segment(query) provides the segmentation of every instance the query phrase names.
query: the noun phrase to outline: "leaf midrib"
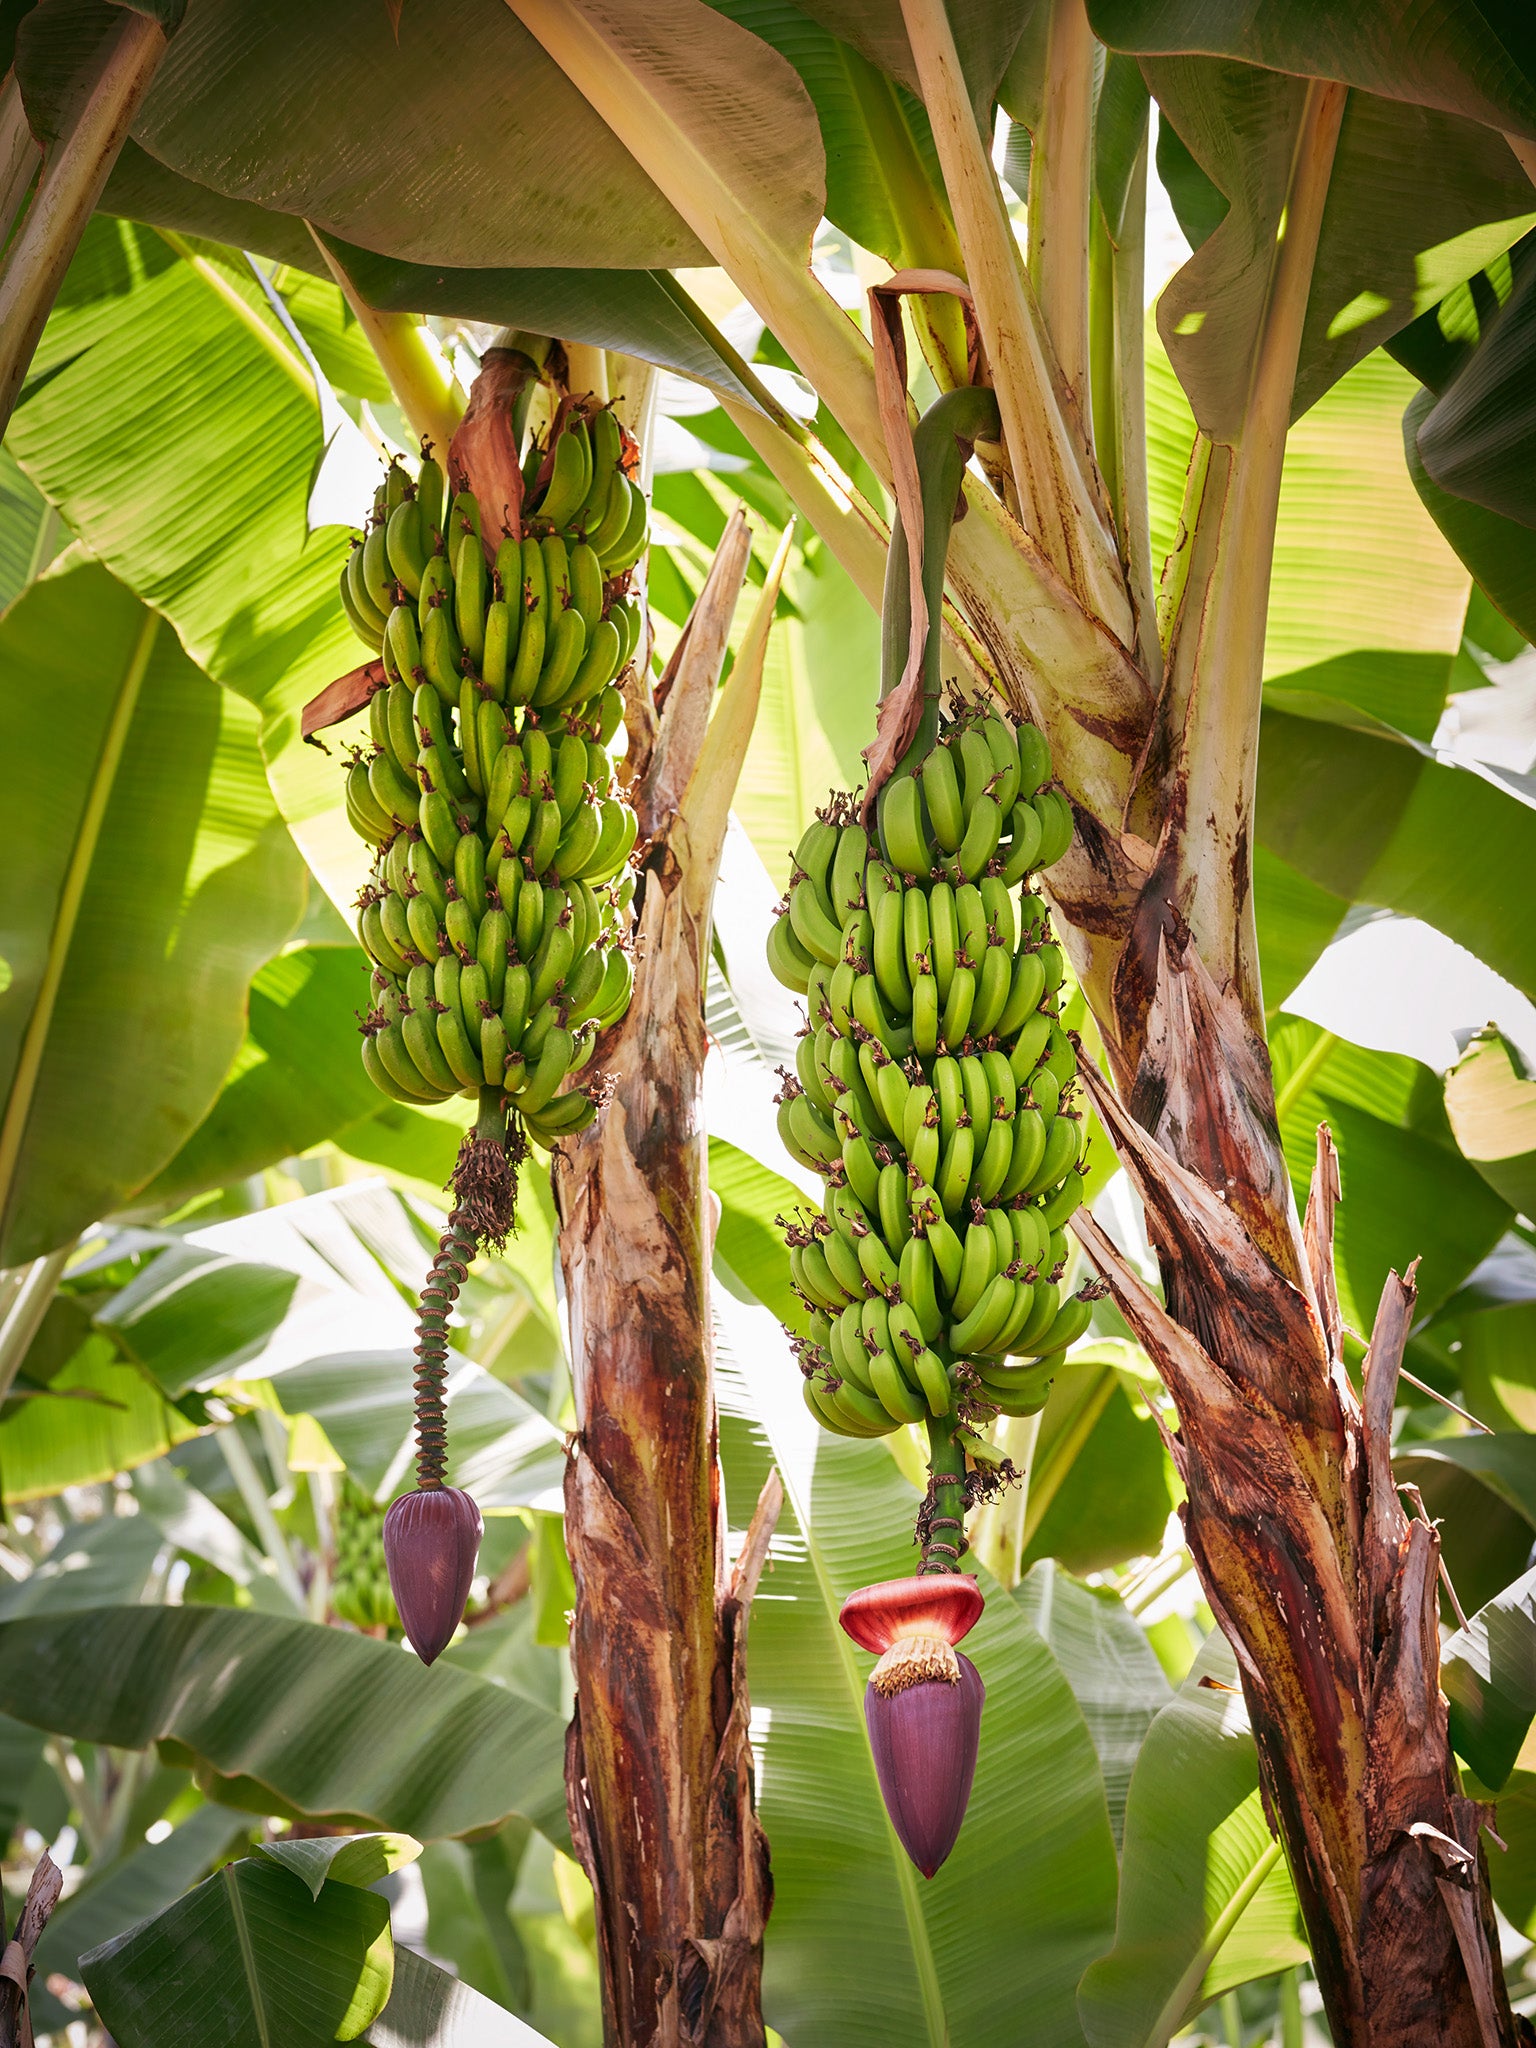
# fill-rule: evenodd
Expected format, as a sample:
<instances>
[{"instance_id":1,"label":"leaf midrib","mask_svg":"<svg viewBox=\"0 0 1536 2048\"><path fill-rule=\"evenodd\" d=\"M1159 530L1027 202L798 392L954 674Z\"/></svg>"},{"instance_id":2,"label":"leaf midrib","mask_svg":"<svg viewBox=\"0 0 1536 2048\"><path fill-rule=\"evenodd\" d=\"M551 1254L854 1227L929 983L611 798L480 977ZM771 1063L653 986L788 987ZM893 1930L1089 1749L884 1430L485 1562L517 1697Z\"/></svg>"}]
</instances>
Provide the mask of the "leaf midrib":
<instances>
[{"instance_id":1,"label":"leaf midrib","mask_svg":"<svg viewBox=\"0 0 1536 2048\"><path fill-rule=\"evenodd\" d=\"M15 1177L60 987L110 798L160 625L159 614L148 608L124 674L97 760L60 891L44 971L21 1044L11 1091L0 1126L0 1229L10 1220Z\"/></svg>"},{"instance_id":2,"label":"leaf midrib","mask_svg":"<svg viewBox=\"0 0 1536 2048\"><path fill-rule=\"evenodd\" d=\"M1211 1924L1203 1940L1146 2034L1142 2048L1163 2048L1182 2021L1189 2002L1229 1935L1282 1854L1279 1842L1271 1840Z\"/></svg>"},{"instance_id":3,"label":"leaf midrib","mask_svg":"<svg viewBox=\"0 0 1536 2048\"><path fill-rule=\"evenodd\" d=\"M240 1864L225 1864L223 1873L234 1925L251 1994L251 2007L262 2048L273 2048L272 2036L268 2024L253 1944L240 1891L238 1873Z\"/></svg>"}]
</instances>

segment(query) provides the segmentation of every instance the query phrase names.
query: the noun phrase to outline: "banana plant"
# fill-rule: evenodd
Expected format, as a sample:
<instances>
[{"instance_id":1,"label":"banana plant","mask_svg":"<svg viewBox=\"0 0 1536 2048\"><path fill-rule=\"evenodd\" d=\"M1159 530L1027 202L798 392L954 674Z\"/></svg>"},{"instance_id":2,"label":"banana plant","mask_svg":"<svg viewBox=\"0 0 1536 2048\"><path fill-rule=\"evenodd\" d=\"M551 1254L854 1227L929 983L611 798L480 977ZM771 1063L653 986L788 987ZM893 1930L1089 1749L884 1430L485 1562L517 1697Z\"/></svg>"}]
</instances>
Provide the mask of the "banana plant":
<instances>
[{"instance_id":1,"label":"banana plant","mask_svg":"<svg viewBox=\"0 0 1536 2048\"><path fill-rule=\"evenodd\" d=\"M1390 0L1335 18L1112 0L970 10L953 25L940 1L739 9L691 0L516 0L509 10L396 11L399 39L358 7L283 11L282 33L246 35L241 9L193 14L177 33L103 197L113 209L319 267L311 222L364 304L547 324L702 375L737 431L867 598L878 599L889 524L878 495L893 479L865 335L809 273L810 238L824 209L864 247L927 276L913 324L934 384L988 383L1001 429L966 479L943 613L950 664L1042 725L1073 807L1077 844L1052 881L1056 910L1107 1056L1093 1101L1149 1212L1166 1294L1159 1303L1091 1217L1080 1234L1168 1388L1193 1555L1237 1658L1267 1796L1301 1899L1336 2040L1512 2040L1471 1813L1457 1786L1435 1682L1435 1533L1396 1505L1389 1434L1411 1291L1389 1278L1361 1402L1347 1384L1373 1291L1426 1246L1414 1238L1346 1257L1351 1209L1382 1175L1352 1177L1349 1140L1459 1161L1382 1071L1362 1076L1315 1040L1284 1070L1260 905L1283 900L1317 949L1356 898L1422 915L1530 986L1527 933L1498 884L1530 848L1524 793L1425 754L1457 649L1467 579L1441 554L1435 592L1447 615L1409 646L1372 616L1320 646L1278 633L1288 453L1353 374L1382 387L1382 344L1426 387L1407 413L1408 474L1454 548L1516 624L1529 560L1504 488L1458 440L1457 372L1533 218L1531 81L1478 17L1408 36ZM1176 524L1153 517L1161 413L1141 321L1151 96L1159 110L1158 161L1195 251L1160 303L1160 335L1194 423ZM708 260L725 270L822 403L813 428L786 409L668 273ZM1496 1185L1480 1210L1457 1178L1460 1244L1437 1285L1453 1290L1510 1220ZM1298 1163L1295 1121L1318 1098L1340 1122L1348 1185L1335 1272L1338 1159L1328 1142ZM703 1178L689 1128L676 1209L697 1293ZM1028 258L1021 255L991 152L998 103L1013 121L1005 164L1028 209ZM462 203L429 220L413 202L422 160L463 169ZM675 1488L695 1505L710 1462L706 1379ZM964 276L981 346L969 350L933 274ZM192 577L190 643L213 664L217 607ZM693 1923L665 1900L655 1906L657 1952L683 1954ZM561 1198L573 1300L581 1291L578 1180ZM120 530L112 566L136 588L155 573ZM360 90L320 107L307 81L352 71ZM751 1963L730 1958L733 1989L752 2028ZM550 178L550 107L568 140L560 179ZM596 1682L614 1645L578 1631ZM1484 872L1465 850L1474 833L1501 851ZM1303 1225L1292 1202L1299 1163L1313 1190ZM633 1125L653 1083L637 1053ZM21 417L70 377L64 356ZM41 108L46 65L16 73ZM1435 167L1404 192L1402 163Z\"/></svg>"}]
</instances>

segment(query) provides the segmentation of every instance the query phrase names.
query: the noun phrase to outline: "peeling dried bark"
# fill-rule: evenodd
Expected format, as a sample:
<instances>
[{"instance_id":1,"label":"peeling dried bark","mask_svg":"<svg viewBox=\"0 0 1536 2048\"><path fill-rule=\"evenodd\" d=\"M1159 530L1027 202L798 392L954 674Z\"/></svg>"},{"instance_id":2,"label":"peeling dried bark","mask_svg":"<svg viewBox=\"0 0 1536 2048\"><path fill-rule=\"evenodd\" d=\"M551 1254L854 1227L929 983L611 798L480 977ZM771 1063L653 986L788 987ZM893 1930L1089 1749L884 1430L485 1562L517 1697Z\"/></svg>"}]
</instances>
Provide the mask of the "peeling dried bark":
<instances>
[{"instance_id":1,"label":"peeling dried bark","mask_svg":"<svg viewBox=\"0 0 1536 2048\"><path fill-rule=\"evenodd\" d=\"M1479 1833L1487 1811L1461 1795L1438 1684L1438 1534L1423 1517L1406 1515L1392 1476L1390 1437L1394 1393L1414 1300L1413 1273L1388 1279L1357 1399L1344 1368L1331 1253L1338 1165L1324 1129L1305 1224L1298 1229L1287 1183L1278 1183L1268 1068L1233 998L1214 987L1188 938L1182 948L1164 943L1130 1112L1091 1068L1084 1081L1142 1200L1165 1282L1165 1310L1087 1213L1075 1230L1174 1398L1179 1427L1169 1444L1189 1495L1183 1512L1188 1542L1210 1605L1235 1651L1258 1750L1266 1813L1288 1852L1335 2040L1341 2048L1500 2048L1536 2038L1508 2009Z\"/></svg>"},{"instance_id":2,"label":"peeling dried bark","mask_svg":"<svg viewBox=\"0 0 1536 2048\"><path fill-rule=\"evenodd\" d=\"M767 1844L755 1816L744 1652L749 1609L782 1494L771 1480L736 1568L726 1569L707 1287L711 1252L701 1080L705 1049L703 992L716 847L707 829L693 847L679 804L705 740L705 723L747 554L745 523L737 516L678 659L634 798L652 847L640 880L636 986L630 1010L599 1048L598 1063L619 1077L604 1115L555 1155L555 1186L570 1317L578 1426L568 1451L565 1530L578 1594L571 1637L578 1696L567 1745L567 1797L574 1842L594 1887L606 2042L626 2048L761 2048L760 1949L772 1893Z\"/></svg>"}]
</instances>

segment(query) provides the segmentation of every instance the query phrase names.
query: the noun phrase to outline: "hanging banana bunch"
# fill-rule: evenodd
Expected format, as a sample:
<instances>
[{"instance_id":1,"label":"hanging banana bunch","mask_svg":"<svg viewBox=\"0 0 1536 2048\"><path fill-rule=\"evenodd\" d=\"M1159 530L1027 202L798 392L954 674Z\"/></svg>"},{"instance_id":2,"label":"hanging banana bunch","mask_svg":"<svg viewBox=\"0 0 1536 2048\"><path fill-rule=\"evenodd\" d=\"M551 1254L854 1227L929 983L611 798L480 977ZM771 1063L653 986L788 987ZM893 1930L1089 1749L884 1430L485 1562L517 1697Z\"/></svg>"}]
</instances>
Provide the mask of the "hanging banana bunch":
<instances>
[{"instance_id":1,"label":"hanging banana bunch","mask_svg":"<svg viewBox=\"0 0 1536 2048\"><path fill-rule=\"evenodd\" d=\"M383 1522L383 1544L394 1600L413 1648L430 1664L455 1633L472 1583L482 1524L473 1499L446 1483L447 1322L476 1251L503 1243L513 1222L516 1170L531 1140L546 1148L585 1129L597 1113L601 1082L583 1078L599 1034L625 1012L634 980L628 929L637 816L618 794L609 748L623 721L619 681L642 639L643 601L630 595L630 573L648 545L648 502L633 477L639 453L608 406L564 399L545 442L532 441L498 511L466 486L457 435L450 458L458 489L426 447L415 477L393 462L341 575L340 600L357 635L379 660L364 670L370 743L354 749L345 772L347 817L376 853L359 905L359 937L373 965L371 1002L361 1024L363 1066L384 1095L412 1106L468 1095L479 1109L453 1174L454 1206L422 1292L416 1356L417 1490L395 1500Z\"/></svg>"},{"instance_id":2,"label":"hanging banana bunch","mask_svg":"<svg viewBox=\"0 0 1536 2048\"><path fill-rule=\"evenodd\" d=\"M334 1557L330 1596L330 1610L337 1618L367 1631L399 1625L399 1618L386 1574L378 1569L384 1512L348 1472L341 1473L334 1518Z\"/></svg>"},{"instance_id":3,"label":"hanging banana bunch","mask_svg":"<svg viewBox=\"0 0 1536 2048\"><path fill-rule=\"evenodd\" d=\"M492 538L474 495L461 490L446 505L443 469L426 457L414 482L392 465L371 527L352 552L342 577L343 601L360 636L382 656L383 684L368 701L371 743L347 768L347 815L378 853L360 904L359 935L374 965L374 1002L364 1023L363 1064L381 1092L412 1105L499 1089L532 1138L545 1145L583 1129L595 1112L591 1093L565 1084L584 1064L597 1033L626 1008L633 976L621 926L636 816L615 792L608 746L622 722L622 700L615 684L639 643L640 607L623 596L624 578L646 544L646 501L624 472L621 427L606 408L591 419L568 413L522 537Z\"/></svg>"},{"instance_id":4,"label":"hanging banana bunch","mask_svg":"<svg viewBox=\"0 0 1536 2048\"><path fill-rule=\"evenodd\" d=\"M996 1415L1030 1415L1044 1405L1055 1361L1089 1326L1092 1295L1063 1298L1067 1221L1082 1199L1083 1123L1073 1103L1077 1052L1058 1015L1065 961L1032 878L1068 850L1075 826L1039 730L996 706L941 696L939 626L945 552L970 440L996 417L991 392L969 388L940 397L903 453L917 470L892 541L886 584L881 728L904 736L863 803L835 794L801 838L767 953L775 977L807 999L795 1063L778 1103L785 1148L825 1182L822 1208L780 1219L810 1335L796 1338L807 1406L825 1429L869 1439L921 1422L930 1440L930 1483L917 1526L923 1555L917 1575L852 1594L841 1617L850 1636L880 1657L865 1697L872 1752L892 1822L917 1866L931 1877L957 1839L974 1767L984 1686L955 1646L983 1610L975 1580L960 1576L966 1506L996 1480L997 1456L982 1432ZM916 533L921 598L913 597L906 534Z\"/></svg>"},{"instance_id":5,"label":"hanging banana bunch","mask_svg":"<svg viewBox=\"0 0 1536 2048\"><path fill-rule=\"evenodd\" d=\"M1057 859L1072 838L1071 807L1048 782L1049 760L1039 731L999 712L964 708L913 772L902 770L887 784L880 834L873 844L850 799L836 798L800 839L786 908L770 936L769 961L778 979L807 996L808 1018L779 1107L779 1131L792 1155L826 1179L824 1211L794 1219L787 1231L794 1282L810 1317L811 1339L801 1347L807 1403L825 1427L846 1435L876 1436L921 1419L1033 1413L1044 1401L1038 1362L1060 1353L1087 1329L1089 1302L1059 1292L1068 1252L1063 1226L1081 1199L1082 1121L1070 1103L1076 1055L1056 1013L1064 962L1028 873Z\"/></svg>"}]
</instances>

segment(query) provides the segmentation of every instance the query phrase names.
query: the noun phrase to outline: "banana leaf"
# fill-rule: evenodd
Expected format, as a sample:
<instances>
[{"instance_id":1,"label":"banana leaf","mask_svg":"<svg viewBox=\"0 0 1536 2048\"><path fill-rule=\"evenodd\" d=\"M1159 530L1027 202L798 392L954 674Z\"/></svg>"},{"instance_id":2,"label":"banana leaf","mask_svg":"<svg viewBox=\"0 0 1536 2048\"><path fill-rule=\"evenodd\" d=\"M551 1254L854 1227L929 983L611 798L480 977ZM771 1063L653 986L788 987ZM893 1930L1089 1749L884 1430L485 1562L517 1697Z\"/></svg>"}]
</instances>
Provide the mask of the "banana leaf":
<instances>
[{"instance_id":1,"label":"banana leaf","mask_svg":"<svg viewBox=\"0 0 1536 2048\"><path fill-rule=\"evenodd\" d=\"M1536 1709L1536 1573L1528 1572L1511 1584L1448 1639L1442 1649L1441 1687L1448 1699L1452 1745L1493 1793L1501 1791L1515 1766Z\"/></svg>"},{"instance_id":2,"label":"banana leaf","mask_svg":"<svg viewBox=\"0 0 1536 2048\"><path fill-rule=\"evenodd\" d=\"M191 1606L179 1608L97 1608L71 1615L34 1617L0 1625L0 1711L75 1738L136 1750L155 1742L169 1759L192 1765L209 1796L257 1812L412 1835L419 1840L474 1833L519 1812L558 1841L565 1839L562 1715L493 1683L447 1665L427 1672L405 1650L349 1632L246 1610Z\"/></svg>"},{"instance_id":3,"label":"banana leaf","mask_svg":"<svg viewBox=\"0 0 1536 2048\"><path fill-rule=\"evenodd\" d=\"M1178 1693L1158 1714L1141 1745L1129 1786L1117 1924L1113 1949L1086 1971L1078 1996L1090 2048L1162 2048L1206 2002L1237 1984L1305 1960L1294 1890L1262 1812L1256 1755L1229 1648L1213 1634Z\"/></svg>"},{"instance_id":4,"label":"banana leaf","mask_svg":"<svg viewBox=\"0 0 1536 2048\"><path fill-rule=\"evenodd\" d=\"M280 2040L301 2045L356 2040L385 2009L393 1986L394 1954L387 1900L348 1884L328 1885L313 1899L301 1879L260 1857L229 1863L158 1916L86 1952L79 1967L96 2009L120 2048L206 2048L228 2041Z\"/></svg>"},{"instance_id":5,"label":"banana leaf","mask_svg":"<svg viewBox=\"0 0 1536 2048\"><path fill-rule=\"evenodd\" d=\"M0 619L0 667L13 780L4 825L11 881L0 917L0 947L11 981L0 1015L0 1264L20 1264L72 1239L101 1214L123 1205L159 1171L205 1114L243 1036L246 991L253 972L279 948L303 909L303 872L259 771L252 710L212 684L179 647L174 633L100 565L69 553ZM70 705L66 745L57 709Z\"/></svg>"},{"instance_id":6,"label":"banana leaf","mask_svg":"<svg viewBox=\"0 0 1536 2048\"><path fill-rule=\"evenodd\" d=\"M691 233L512 13L462 0L401 12L397 37L388 12L364 0L341 0L318 11L285 0L279 5L240 4L189 14L134 125L135 137L153 156L187 178L408 260L466 266L522 264L674 266L705 261ZM346 79L344 94L316 94L320 78Z\"/></svg>"},{"instance_id":7,"label":"banana leaf","mask_svg":"<svg viewBox=\"0 0 1536 2048\"><path fill-rule=\"evenodd\" d=\"M1270 1031L1281 1135L1294 1186L1302 1202L1315 1164L1317 1125L1327 1120L1340 1149L1343 1198L1336 1217L1335 1245L1341 1303L1346 1320L1357 1330L1369 1329L1386 1274L1422 1257L1418 1278L1422 1312L1431 1311L1458 1289L1501 1238L1511 1218L1508 1206L1460 1154L1444 1111L1439 1080L1430 1069L1402 1055L1354 1046L1306 1020L1281 1015Z\"/></svg>"}]
</instances>

